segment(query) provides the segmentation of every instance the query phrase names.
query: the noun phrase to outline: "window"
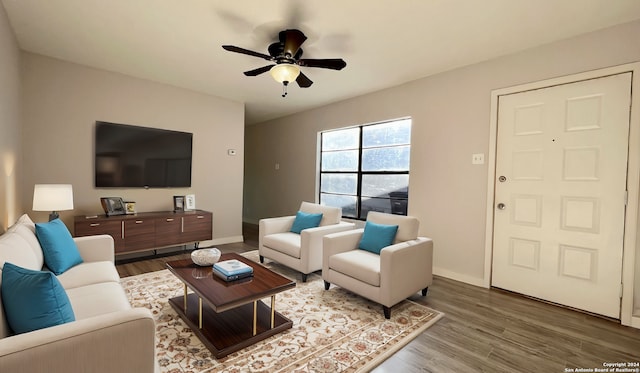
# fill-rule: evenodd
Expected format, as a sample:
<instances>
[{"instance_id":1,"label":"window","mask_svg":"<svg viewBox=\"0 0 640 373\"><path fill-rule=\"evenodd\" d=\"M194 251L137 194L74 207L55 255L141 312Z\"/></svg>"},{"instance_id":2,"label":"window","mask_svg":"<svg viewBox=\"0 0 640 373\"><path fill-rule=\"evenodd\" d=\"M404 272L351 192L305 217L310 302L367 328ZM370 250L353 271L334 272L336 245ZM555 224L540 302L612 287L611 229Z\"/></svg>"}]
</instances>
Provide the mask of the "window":
<instances>
[{"instance_id":1,"label":"window","mask_svg":"<svg viewBox=\"0 0 640 373\"><path fill-rule=\"evenodd\" d=\"M321 132L320 171L319 183L320 203L324 205L341 207L343 216L364 220L370 210L402 215L407 215L410 151L411 119L397 120L336 130Z\"/></svg>"}]
</instances>

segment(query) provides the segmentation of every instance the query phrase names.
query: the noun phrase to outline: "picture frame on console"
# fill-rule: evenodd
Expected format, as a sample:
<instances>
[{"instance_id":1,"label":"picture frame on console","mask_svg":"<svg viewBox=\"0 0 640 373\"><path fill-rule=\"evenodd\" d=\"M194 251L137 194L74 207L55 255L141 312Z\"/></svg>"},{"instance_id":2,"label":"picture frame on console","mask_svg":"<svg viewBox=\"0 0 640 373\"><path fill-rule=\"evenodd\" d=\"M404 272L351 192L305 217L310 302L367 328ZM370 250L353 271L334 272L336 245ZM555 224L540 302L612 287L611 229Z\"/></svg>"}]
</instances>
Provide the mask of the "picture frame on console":
<instances>
[{"instance_id":1,"label":"picture frame on console","mask_svg":"<svg viewBox=\"0 0 640 373\"><path fill-rule=\"evenodd\" d=\"M107 216L124 215L126 214L125 205L122 198L118 197L100 197L101 204Z\"/></svg>"},{"instance_id":2,"label":"picture frame on console","mask_svg":"<svg viewBox=\"0 0 640 373\"><path fill-rule=\"evenodd\" d=\"M189 194L184 197L184 211L192 211L196 210L195 197L195 195L193 194Z\"/></svg>"},{"instance_id":3,"label":"picture frame on console","mask_svg":"<svg viewBox=\"0 0 640 373\"><path fill-rule=\"evenodd\" d=\"M174 212L181 212L185 211L185 197L183 196L173 196L173 202Z\"/></svg>"}]
</instances>

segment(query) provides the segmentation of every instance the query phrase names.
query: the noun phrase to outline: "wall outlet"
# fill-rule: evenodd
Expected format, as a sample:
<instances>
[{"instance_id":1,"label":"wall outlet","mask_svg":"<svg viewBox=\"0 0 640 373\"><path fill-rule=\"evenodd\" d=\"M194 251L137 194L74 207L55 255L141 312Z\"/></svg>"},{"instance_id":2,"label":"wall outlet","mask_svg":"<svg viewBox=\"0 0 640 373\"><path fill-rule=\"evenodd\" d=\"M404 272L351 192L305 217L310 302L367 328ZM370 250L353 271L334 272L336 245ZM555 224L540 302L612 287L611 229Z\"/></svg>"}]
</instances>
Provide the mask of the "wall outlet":
<instances>
[{"instance_id":1,"label":"wall outlet","mask_svg":"<svg viewBox=\"0 0 640 373\"><path fill-rule=\"evenodd\" d=\"M279 170L280 166L279 162L278 164L277 162L275 165L275 170Z\"/></svg>"},{"instance_id":2,"label":"wall outlet","mask_svg":"<svg viewBox=\"0 0 640 373\"><path fill-rule=\"evenodd\" d=\"M472 164L476 165L483 164L484 164L484 153L477 153L472 155Z\"/></svg>"}]
</instances>

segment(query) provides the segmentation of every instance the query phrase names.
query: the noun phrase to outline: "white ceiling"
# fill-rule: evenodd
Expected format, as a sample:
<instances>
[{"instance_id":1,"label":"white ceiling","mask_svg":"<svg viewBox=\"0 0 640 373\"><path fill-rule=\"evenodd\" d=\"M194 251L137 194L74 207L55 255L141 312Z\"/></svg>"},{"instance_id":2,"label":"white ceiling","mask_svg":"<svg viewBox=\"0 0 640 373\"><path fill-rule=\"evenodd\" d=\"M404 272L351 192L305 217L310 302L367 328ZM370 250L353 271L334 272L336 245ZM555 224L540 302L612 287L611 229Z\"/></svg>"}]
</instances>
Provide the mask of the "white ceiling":
<instances>
[{"instance_id":1,"label":"white ceiling","mask_svg":"<svg viewBox=\"0 0 640 373\"><path fill-rule=\"evenodd\" d=\"M510 53L640 18L640 1L635 0L271 0L1 0L22 50L189 89L246 103L246 123L251 124L320 106ZM254 77L246 77L241 72L267 65L267 60L225 51L220 46L229 44L267 54L266 46L277 40L278 31L297 27L309 37L303 46L305 58L343 58L348 64L342 71L308 68L301 69L315 84L303 90L293 83L286 98L281 97L282 87L267 73Z\"/></svg>"}]
</instances>

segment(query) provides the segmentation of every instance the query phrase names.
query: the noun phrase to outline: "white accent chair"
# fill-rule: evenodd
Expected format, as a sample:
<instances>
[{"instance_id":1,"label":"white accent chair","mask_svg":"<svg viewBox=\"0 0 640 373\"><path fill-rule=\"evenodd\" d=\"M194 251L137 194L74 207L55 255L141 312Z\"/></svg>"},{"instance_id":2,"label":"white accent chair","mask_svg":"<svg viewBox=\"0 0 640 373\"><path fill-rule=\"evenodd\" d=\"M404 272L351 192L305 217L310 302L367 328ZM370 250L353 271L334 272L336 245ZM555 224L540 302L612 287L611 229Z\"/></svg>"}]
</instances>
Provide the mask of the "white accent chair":
<instances>
[{"instance_id":1,"label":"white accent chair","mask_svg":"<svg viewBox=\"0 0 640 373\"><path fill-rule=\"evenodd\" d=\"M307 213L322 213L323 217L318 227L305 229L299 234L290 231L296 216L289 216L260 219L259 224L259 248L260 262L264 264L264 258L270 259L302 273L302 281L306 282L308 274L320 270L322 266L322 237L327 234L354 229L356 224L341 221L342 212L341 208L325 206L307 202L302 202L299 211Z\"/></svg>"},{"instance_id":2,"label":"white accent chair","mask_svg":"<svg viewBox=\"0 0 640 373\"><path fill-rule=\"evenodd\" d=\"M334 284L383 305L385 318L390 319L391 307L421 290L422 296L426 296L428 287L433 281L432 271L433 243L430 238L418 237L419 221L416 217L395 215L376 212L369 212L366 220L374 223L388 225L399 225L393 244L382 249L380 255L358 248L365 228L328 235L323 238L323 264L322 275L327 291Z\"/></svg>"}]
</instances>

